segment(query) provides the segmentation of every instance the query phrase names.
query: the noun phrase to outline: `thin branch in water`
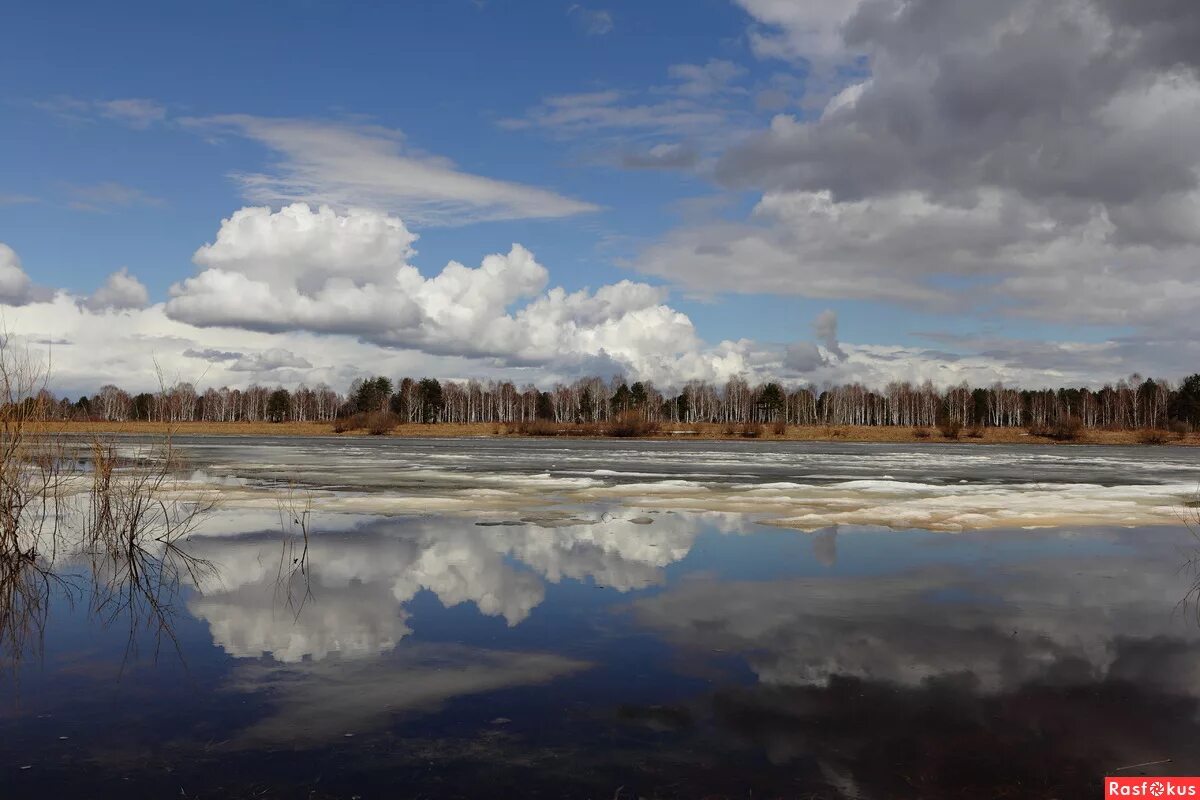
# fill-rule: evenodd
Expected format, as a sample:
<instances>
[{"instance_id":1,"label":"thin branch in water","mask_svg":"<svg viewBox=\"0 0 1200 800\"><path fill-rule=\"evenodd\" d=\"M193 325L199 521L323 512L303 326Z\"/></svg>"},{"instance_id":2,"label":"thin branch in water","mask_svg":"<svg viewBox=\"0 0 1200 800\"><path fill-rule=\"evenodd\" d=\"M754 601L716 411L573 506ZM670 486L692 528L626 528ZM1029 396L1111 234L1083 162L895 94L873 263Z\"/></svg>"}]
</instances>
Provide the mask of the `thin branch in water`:
<instances>
[{"instance_id":1,"label":"thin branch in water","mask_svg":"<svg viewBox=\"0 0 1200 800\"><path fill-rule=\"evenodd\" d=\"M286 606L293 611L294 617L298 618L307 602L313 598L309 566L309 532L313 501L311 492L304 491L302 503L298 498L295 485L289 485L288 494L278 502L281 531L281 548L276 580L276 601L283 593ZM297 599L295 585L298 579L304 584L304 593ZM297 555L298 540L300 549Z\"/></svg>"}]
</instances>

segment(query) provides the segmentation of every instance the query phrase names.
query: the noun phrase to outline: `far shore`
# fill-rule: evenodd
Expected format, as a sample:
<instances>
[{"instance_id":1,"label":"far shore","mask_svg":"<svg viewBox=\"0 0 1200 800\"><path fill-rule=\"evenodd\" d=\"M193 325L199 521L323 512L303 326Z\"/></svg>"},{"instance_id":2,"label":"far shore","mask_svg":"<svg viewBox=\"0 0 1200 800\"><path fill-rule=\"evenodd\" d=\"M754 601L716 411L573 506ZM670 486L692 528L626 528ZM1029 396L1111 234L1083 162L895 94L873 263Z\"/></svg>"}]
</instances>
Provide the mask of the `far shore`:
<instances>
[{"instance_id":1,"label":"far shore","mask_svg":"<svg viewBox=\"0 0 1200 800\"><path fill-rule=\"evenodd\" d=\"M721 424L678 424L664 423L658 432L635 438L655 440L711 440L843 442L1063 445L1080 444L1117 445L1175 445L1200 446L1200 434L1193 432L1185 435L1161 431L1121 430L1084 430L1076 440L1063 442L1031 434L1020 428L984 428L974 431L964 429L956 439L945 436L937 428L919 429L903 427L851 426L787 426L783 433L776 433L771 425L763 425L746 436L741 427L731 432ZM86 435L128 434L189 436L196 435L234 436L358 437L371 435L362 429L337 433L332 423L310 422L180 422L176 423L146 422L56 421L45 423L46 429L64 433ZM478 437L515 438L549 438L521 432L516 424L478 423L437 423L433 424L400 424L384 436L407 438L455 438ZM550 426L562 438L611 438L571 425Z\"/></svg>"}]
</instances>

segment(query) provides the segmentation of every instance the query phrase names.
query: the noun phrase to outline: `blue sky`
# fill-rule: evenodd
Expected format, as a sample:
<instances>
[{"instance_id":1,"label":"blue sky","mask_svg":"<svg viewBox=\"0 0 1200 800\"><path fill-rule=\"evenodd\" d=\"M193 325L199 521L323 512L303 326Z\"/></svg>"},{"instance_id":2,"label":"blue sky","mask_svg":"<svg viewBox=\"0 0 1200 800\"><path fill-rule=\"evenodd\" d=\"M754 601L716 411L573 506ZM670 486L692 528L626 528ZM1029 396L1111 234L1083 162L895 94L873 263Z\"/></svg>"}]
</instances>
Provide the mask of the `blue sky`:
<instances>
[{"instance_id":1,"label":"blue sky","mask_svg":"<svg viewBox=\"0 0 1200 800\"><path fill-rule=\"evenodd\" d=\"M1163 19L1115 11L1107 0L1004 0L947 13L930 0L863 2L760 0L571 3L448 0L428 3L14 3L7 12L0 58L0 237L35 289L12 292L8 319L50 338L78 336L88 325L58 318L69 299L132 329L149 309L192 330L138 334L193 344L238 333L342 338L438 371L529 369L537 381L569 377L573 362L650 374L662 381L780 370L796 380L987 377L1053 382L1094 373L1102 381L1139 367L1174 374L1162 340L1187 341L1191 331L1182 306L1195 288L1197 155L1178 141L1196 121L1196 75L1187 55L1164 64ZM626 338L551 353L524 340L506 350L451 343L469 337L414 318L401 324L373 318L334 326L286 309L270 320L199 312L181 282L205 272L192 258L200 246L230 237L209 268L258 274L273 296L293 288L275 241L249 262L221 222L245 207L282 208L295 200L345 216L360 208L391 216L419 237L408 260L429 279L453 259L471 267L519 242L545 267L544 288L597 289L626 280L661 288L657 303L686 316L695 336L676 347L666 331L632 344L649 299L606 320ZM93 294L121 267L146 289L114 304ZM834 338L861 348L837 359L813 323L826 309L835 313ZM1102 69L1072 53L1100 52L1117 37L1136 44ZM532 290L488 311L497 318L516 315L539 294ZM1030 19L1031 10L1068 33L1058 49ZM306 376L282 366L249 378L292 383ZM315 263L315 275L350 270L360 285L381 274ZM1011 37L1007 49L979 45L1003 28ZM347 370L312 362L321 378L344 379ZM1073 140L1080 146L1052 163L1044 154ZM263 339L259 348L288 350L295 342ZM572 336L594 311L574 309ZM1020 70L1040 62L1044 87ZM378 244L355 242L337 252L366 252ZM277 218L266 218L267 236L281 235ZM371 174L396 167L384 187Z\"/></svg>"},{"instance_id":2,"label":"blue sky","mask_svg":"<svg viewBox=\"0 0 1200 800\"><path fill-rule=\"evenodd\" d=\"M684 19L633 3L612 12L622 24L606 35L588 35L563 3L448 3L377 4L349 9L334 3L292 3L283 12L269 3L129 4L118 13L92 4L21 4L4 56L6 65L0 83L6 103L5 192L47 198L46 202L5 210L26 260L43 261L46 277L85 290L111 268L128 264L158 294L191 269L190 254L215 232L214 222L243 204L227 173L260 166L269 155L255 143L230 138L213 144L190 132L157 125L134 131L116 121L55 115L43 107L57 99L149 98L177 117L251 112L260 116L364 121L401 130L414 146L455 161L464 171L546 187L603 206L602 211L569 219L421 230L420 266L435 271L448 259L471 260L520 240L556 267L557 278L571 289L620 278L613 256L629 256L634 240L652 237L671 223L670 202L710 191L704 183L687 176L618 171L590 166L580 144L500 128L495 121L524 112L548 95L617 87L640 92L650 81L666 83L668 65L744 48L721 34L736 30L743 14L725 2L699 2ZM70 186L117 182L162 200L156 205L138 203L100 215L70 210ZM67 225L80 234L64 242L48 234Z\"/></svg>"}]
</instances>

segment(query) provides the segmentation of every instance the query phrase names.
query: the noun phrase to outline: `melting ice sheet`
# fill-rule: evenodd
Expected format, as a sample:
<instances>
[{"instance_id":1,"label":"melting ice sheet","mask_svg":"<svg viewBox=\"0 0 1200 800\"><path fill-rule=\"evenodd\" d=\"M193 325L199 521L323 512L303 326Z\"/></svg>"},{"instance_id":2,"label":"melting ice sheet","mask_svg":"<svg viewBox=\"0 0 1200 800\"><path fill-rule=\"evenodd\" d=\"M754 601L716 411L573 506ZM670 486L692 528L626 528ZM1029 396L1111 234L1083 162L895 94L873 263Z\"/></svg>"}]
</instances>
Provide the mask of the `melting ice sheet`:
<instances>
[{"instance_id":1,"label":"melting ice sheet","mask_svg":"<svg viewBox=\"0 0 1200 800\"><path fill-rule=\"evenodd\" d=\"M861 444L561 441L487 439L453 440L235 438L180 440L181 450L191 465L189 489L219 493L224 503L249 510L275 510L282 493L304 491L322 512L373 514L425 512L492 512L515 515L540 507L601 503L623 507L747 513L776 525L803 530L849 524L950 531L1003 527L1178 524L1181 516L1193 514L1200 489L1200 452L1187 448Z\"/></svg>"}]
</instances>

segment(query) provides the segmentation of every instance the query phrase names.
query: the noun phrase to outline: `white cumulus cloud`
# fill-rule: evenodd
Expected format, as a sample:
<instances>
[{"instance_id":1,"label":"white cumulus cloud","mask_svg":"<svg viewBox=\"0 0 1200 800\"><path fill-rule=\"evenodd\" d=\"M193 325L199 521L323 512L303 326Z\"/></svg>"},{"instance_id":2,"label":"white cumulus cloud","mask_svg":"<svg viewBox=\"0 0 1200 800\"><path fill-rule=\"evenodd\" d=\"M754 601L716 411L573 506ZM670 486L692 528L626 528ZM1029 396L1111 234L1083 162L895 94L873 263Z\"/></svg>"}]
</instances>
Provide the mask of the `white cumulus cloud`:
<instances>
[{"instance_id":1,"label":"white cumulus cloud","mask_svg":"<svg viewBox=\"0 0 1200 800\"><path fill-rule=\"evenodd\" d=\"M104 285L85 300L85 305L93 311L138 309L146 306L149 301L148 290L136 277L129 273L128 268L124 267L109 275Z\"/></svg>"},{"instance_id":2,"label":"white cumulus cloud","mask_svg":"<svg viewBox=\"0 0 1200 800\"><path fill-rule=\"evenodd\" d=\"M0 241L0 302L12 305L23 305L31 299L33 288L32 282L27 274L23 271L21 260L13 249Z\"/></svg>"},{"instance_id":3,"label":"white cumulus cloud","mask_svg":"<svg viewBox=\"0 0 1200 800\"><path fill-rule=\"evenodd\" d=\"M338 213L329 208L294 204L275 212L267 208L243 208L223 222L215 241L194 254L200 273L172 287L167 316L193 325L236 327L259 331L306 331L354 336L385 347L414 349L433 354L495 359L512 365L538 365L592 358L610 360L616 367L654 372L701 348L690 319L666 305L664 290L628 280L589 291L545 290L550 275L529 250L515 243L508 253L488 255L477 268L451 261L438 275L427 278L408 262L416 238L399 219L376 211L356 210Z\"/></svg>"}]
</instances>

